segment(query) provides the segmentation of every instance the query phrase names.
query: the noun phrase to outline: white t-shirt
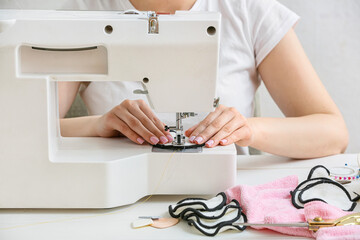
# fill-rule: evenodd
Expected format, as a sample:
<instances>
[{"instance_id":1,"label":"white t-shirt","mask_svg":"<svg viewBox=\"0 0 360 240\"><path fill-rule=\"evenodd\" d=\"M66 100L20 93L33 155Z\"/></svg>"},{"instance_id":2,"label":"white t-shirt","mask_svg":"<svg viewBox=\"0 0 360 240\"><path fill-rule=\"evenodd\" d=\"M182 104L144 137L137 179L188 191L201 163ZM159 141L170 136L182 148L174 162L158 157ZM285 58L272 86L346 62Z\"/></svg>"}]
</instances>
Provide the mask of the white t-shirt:
<instances>
[{"instance_id":1,"label":"white t-shirt","mask_svg":"<svg viewBox=\"0 0 360 240\"><path fill-rule=\"evenodd\" d=\"M217 93L221 100L221 104L234 107L247 118L253 116L254 107L254 94L260 83L260 79L257 68L262 61L299 19L297 15L279 3L275 0L197 0L190 11L213 11L222 13L220 44L219 75ZM143 88L139 82L93 82L81 91L81 95L88 109L89 114L94 115L104 114L120 103L125 99L142 99L147 100L145 96L132 94L133 90ZM128 0L105 0L101 1L87 0L68 0L62 8L76 10L122 10L135 9ZM175 124L175 113L170 114L156 114L167 124ZM197 117L187 119L183 121L185 128L195 124L207 115L201 114ZM238 148L238 153L247 154L247 148Z\"/></svg>"},{"instance_id":2,"label":"white t-shirt","mask_svg":"<svg viewBox=\"0 0 360 240\"><path fill-rule=\"evenodd\" d=\"M254 95L256 90L260 84L260 78L258 74L257 68L262 61L299 19L297 15L276 1L272 0L197 0L190 11L211 11L220 12L222 15L220 43L219 76L217 88L217 94L220 98L223 105L236 107L237 110L247 118L253 116L254 107ZM84 101L88 108L90 114L103 114L122 102L125 99L139 99L139 95L132 94L132 90L141 88L141 84L136 82L93 82L86 89L81 92ZM120 0L116 1L77 1L79 9L100 10L125 10L134 8L128 0ZM185 128L195 124L205 117L207 114L201 114L195 118L190 118L183 121ZM174 124L176 114L156 114L167 124ZM247 154L248 152L247 148L238 148L238 153ZM140 97L146 101L146 97L142 96Z\"/></svg>"}]
</instances>

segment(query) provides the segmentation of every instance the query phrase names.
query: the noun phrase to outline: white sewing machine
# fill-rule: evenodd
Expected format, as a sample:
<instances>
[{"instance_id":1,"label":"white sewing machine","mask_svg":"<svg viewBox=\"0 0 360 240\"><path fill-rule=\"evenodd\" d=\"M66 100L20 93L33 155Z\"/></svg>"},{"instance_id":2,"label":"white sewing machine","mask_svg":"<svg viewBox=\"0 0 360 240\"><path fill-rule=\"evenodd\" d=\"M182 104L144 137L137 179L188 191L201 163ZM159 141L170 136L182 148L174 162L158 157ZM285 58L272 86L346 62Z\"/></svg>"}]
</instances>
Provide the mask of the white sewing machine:
<instances>
[{"instance_id":1,"label":"white sewing machine","mask_svg":"<svg viewBox=\"0 0 360 240\"><path fill-rule=\"evenodd\" d=\"M211 112L215 105L219 45L220 17L218 13L178 12L174 15L157 15L152 12L81 12L0 10L0 112L1 116L0 133L0 208L108 208L132 203L147 195L154 194L215 194L233 185L236 177L236 151L234 145L211 148L197 148L194 152L180 151L154 151L151 145L139 146L124 138L105 139L101 138L68 138L60 136L57 97L57 81L142 81L145 89L133 91L147 95L154 110L158 112L175 112L178 119L176 126L169 128L176 132L177 139L172 145L188 145L182 134L181 118L195 112ZM199 96L195 101L188 96Z\"/></svg>"}]
</instances>

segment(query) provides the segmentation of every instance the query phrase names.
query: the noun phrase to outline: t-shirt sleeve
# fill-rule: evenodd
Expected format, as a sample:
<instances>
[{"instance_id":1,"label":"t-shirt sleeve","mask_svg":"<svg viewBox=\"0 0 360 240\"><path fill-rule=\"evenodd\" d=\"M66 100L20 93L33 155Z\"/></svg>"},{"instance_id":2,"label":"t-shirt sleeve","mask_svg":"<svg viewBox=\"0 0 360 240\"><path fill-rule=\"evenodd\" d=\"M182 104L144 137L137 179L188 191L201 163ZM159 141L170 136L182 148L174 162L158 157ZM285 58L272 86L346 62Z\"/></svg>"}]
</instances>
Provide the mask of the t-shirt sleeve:
<instances>
[{"instance_id":1,"label":"t-shirt sleeve","mask_svg":"<svg viewBox=\"0 0 360 240\"><path fill-rule=\"evenodd\" d=\"M256 65L257 68L263 60L280 41L285 35L296 23L299 19L299 16L278 2L274 0L246 0L246 8L250 34L254 50Z\"/></svg>"}]
</instances>

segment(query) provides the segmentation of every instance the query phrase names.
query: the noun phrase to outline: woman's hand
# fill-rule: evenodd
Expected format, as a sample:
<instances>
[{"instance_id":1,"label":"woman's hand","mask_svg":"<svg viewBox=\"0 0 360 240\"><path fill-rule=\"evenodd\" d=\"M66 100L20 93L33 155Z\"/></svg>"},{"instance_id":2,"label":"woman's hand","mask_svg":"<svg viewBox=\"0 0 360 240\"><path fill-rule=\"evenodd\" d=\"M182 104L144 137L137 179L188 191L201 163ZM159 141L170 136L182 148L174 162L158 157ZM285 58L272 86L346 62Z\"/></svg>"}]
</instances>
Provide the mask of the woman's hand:
<instances>
[{"instance_id":1,"label":"woman's hand","mask_svg":"<svg viewBox=\"0 0 360 240\"><path fill-rule=\"evenodd\" d=\"M184 134L189 137L189 141L193 143L200 144L205 143L205 147L213 147L219 145L228 145L234 143L236 143L241 146L249 146L252 141L252 130L247 121L245 117L240 114L235 108L219 105L214 112L210 113L203 121L187 130Z\"/></svg>"},{"instance_id":2,"label":"woman's hand","mask_svg":"<svg viewBox=\"0 0 360 240\"><path fill-rule=\"evenodd\" d=\"M137 144L143 144L145 141L153 145L159 143L164 144L173 141L173 138L169 132L164 130L164 125L155 115L147 104L142 100L124 100L121 104L115 107L110 111L102 116L97 120L95 128L98 136L105 137L110 137L124 135Z\"/></svg>"}]
</instances>

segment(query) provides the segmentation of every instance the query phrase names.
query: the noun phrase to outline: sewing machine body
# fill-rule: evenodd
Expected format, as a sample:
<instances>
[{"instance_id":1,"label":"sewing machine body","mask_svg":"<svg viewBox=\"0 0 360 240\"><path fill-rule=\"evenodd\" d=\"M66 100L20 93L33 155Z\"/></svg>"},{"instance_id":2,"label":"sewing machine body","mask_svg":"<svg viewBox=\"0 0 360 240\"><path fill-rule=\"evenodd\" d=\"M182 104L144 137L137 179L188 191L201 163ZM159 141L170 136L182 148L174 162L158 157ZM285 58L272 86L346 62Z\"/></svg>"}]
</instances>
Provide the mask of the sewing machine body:
<instances>
[{"instance_id":1,"label":"sewing machine body","mask_svg":"<svg viewBox=\"0 0 360 240\"><path fill-rule=\"evenodd\" d=\"M172 16L159 16L158 33L150 34L150 22L146 15L129 15L112 12L9 11L0 10L0 107L1 111L0 138L0 208L109 208L132 203L147 195L154 194L215 194L235 184L236 174L236 151L233 145L209 149L204 147L200 153L163 152L152 152L152 146L139 146L124 138L68 138L60 136L57 94L57 81L142 81L153 108L160 112L212 112L218 63L219 31L209 31L209 26L219 29L220 16L216 13L190 13L180 12ZM187 93L182 99L173 98L177 93ZM195 102L187 96L201 93ZM158 94L159 89L170 89L165 91ZM165 98L174 100L161 101Z\"/></svg>"}]
</instances>

